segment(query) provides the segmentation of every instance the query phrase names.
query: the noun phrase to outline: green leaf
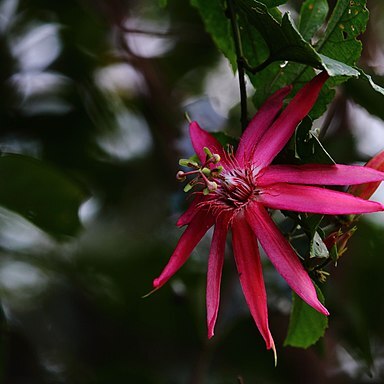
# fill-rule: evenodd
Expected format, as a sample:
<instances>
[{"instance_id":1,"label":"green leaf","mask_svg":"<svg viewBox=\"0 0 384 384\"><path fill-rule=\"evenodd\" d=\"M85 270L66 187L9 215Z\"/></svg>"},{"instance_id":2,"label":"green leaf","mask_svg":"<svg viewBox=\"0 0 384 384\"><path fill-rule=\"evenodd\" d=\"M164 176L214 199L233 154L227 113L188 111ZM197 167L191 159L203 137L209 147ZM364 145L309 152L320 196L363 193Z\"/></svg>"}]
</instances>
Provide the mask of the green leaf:
<instances>
[{"instance_id":1,"label":"green leaf","mask_svg":"<svg viewBox=\"0 0 384 384\"><path fill-rule=\"evenodd\" d=\"M289 84L294 84L295 88L292 93L293 94L303 85L309 81L314 77L315 73L311 67L305 65L292 62L288 63L285 59L284 61L272 62L260 72L255 75L249 72L248 75L256 90L253 100L256 107L260 107L267 97L277 90ZM270 40L268 46L259 30L258 21L250 21L248 15L252 10L253 0L247 0L239 14L239 22L242 40L244 54L248 62L251 66L256 67L270 60L270 48L274 43L273 39ZM264 15L254 17L271 21L273 26L268 29L280 29L278 19L282 20L281 15L266 15L267 10L258 3ZM275 39L278 41L282 33L278 32L279 36ZM321 112L325 109L325 105L321 108Z\"/></svg>"},{"instance_id":2,"label":"green leaf","mask_svg":"<svg viewBox=\"0 0 384 384\"><path fill-rule=\"evenodd\" d=\"M251 66L257 66L263 63L270 63L268 67L256 76L250 75L250 79L258 91L255 97L255 103L257 107L275 90L290 83L303 84L310 80L314 75L312 68L324 68L332 76L358 76L358 71L350 66L350 64L338 60L337 53L326 50L328 46L328 40L332 38L333 34L328 32L320 41L318 46L325 51L320 54L302 37L287 13L282 17L277 8L267 8L281 2L248 0L235 0L234 2L238 16L244 55ZM202 0L191 0L192 4L198 9L204 21L206 29L211 35L216 45L229 60L233 68L236 69L236 58L231 27L225 15L226 6L224 0L213 0L209 2ZM323 5L316 6L316 10L320 9L319 16L309 16L310 1L306 9L304 6L302 17L303 21L301 25L304 29L306 38L310 39L310 34L317 32L317 28L323 20L326 9ZM322 94L323 100L311 113L312 117L317 117L324 111L327 104L333 97L333 91L325 90ZM333 26L340 12L336 10L332 17ZM330 57L326 54L328 51L334 54ZM357 56L361 53L357 42L358 51ZM337 83L343 81L339 77ZM356 13L356 6L352 9ZM290 61L286 69L285 64ZM340 58L345 59L344 54ZM356 31L361 29L356 27ZM279 62L271 65L275 61Z\"/></svg>"},{"instance_id":3,"label":"green leaf","mask_svg":"<svg viewBox=\"0 0 384 384\"><path fill-rule=\"evenodd\" d=\"M372 83L366 78L364 73L359 79L350 79L345 85L347 89L348 93L352 97L355 102L359 104L363 107L370 113L384 119L384 114L383 101L382 97L378 97L377 92L382 93L384 89L379 85L373 82L373 80L370 76ZM376 81L380 81L384 85L384 80L379 78L377 79L375 78ZM373 87L371 84L373 83Z\"/></svg>"},{"instance_id":4,"label":"green leaf","mask_svg":"<svg viewBox=\"0 0 384 384\"><path fill-rule=\"evenodd\" d=\"M305 232L309 235L308 236L312 238L315 234L319 227L322 221L324 216L319 214L300 214L301 220L300 219L300 224Z\"/></svg>"},{"instance_id":5,"label":"green leaf","mask_svg":"<svg viewBox=\"0 0 384 384\"><path fill-rule=\"evenodd\" d=\"M310 41L315 34L324 23L329 9L327 0L306 0L302 5L300 13L300 17L299 30L302 36L305 40Z\"/></svg>"},{"instance_id":6,"label":"green leaf","mask_svg":"<svg viewBox=\"0 0 384 384\"><path fill-rule=\"evenodd\" d=\"M243 12L243 16L248 19L250 25L256 28L262 36L268 46L270 53L270 61L276 61L285 60L299 62L320 68L321 66L321 61L314 49L308 42L304 40L294 26L289 14L284 14L281 23L274 18L265 5L255 0L236 0L237 7Z\"/></svg>"},{"instance_id":7,"label":"green leaf","mask_svg":"<svg viewBox=\"0 0 384 384\"><path fill-rule=\"evenodd\" d=\"M309 241L309 249L306 249L303 255L305 262L305 266L310 269L312 269L321 264L329 257L329 253L327 248L323 240L322 236L324 236L323 232L320 226L323 219L323 215L315 214L308 214L302 213L298 215L297 222L301 228L308 237Z\"/></svg>"},{"instance_id":8,"label":"green leaf","mask_svg":"<svg viewBox=\"0 0 384 384\"><path fill-rule=\"evenodd\" d=\"M340 61L335 60L331 58L321 54L319 54L320 59L321 58L324 69L326 69L327 72L331 77L340 76L359 77L360 73L359 71L352 67Z\"/></svg>"},{"instance_id":9,"label":"green leaf","mask_svg":"<svg viewBox=\"0 0 384 384\"><path fill-rule=\"evenodd\" d=\"M260 0L260 2L264 4L267 8L272 8L286 3L288 1L286 0Z\"/></svg>"},{"instance_id":10,"label":"green leaf","mask_svg":"<svg viewBox=\"0 0 384 384\"><path fill-rule=\"evenodd\" d=\"M369 75L364 72L365 71L360 70L361 76L361 77L363 80L367 80L373 89L374 90L382 95L384 95L384 88L377 84L373 81L372 76Z\"/></svg>"},{"instance_id":11,"label":"green leaf","mask_svg":"<svg viewBox=\"0 0 384 384\"><path fill-rule=\"evenodd\" d=\"M2 181L0 187L0 204L5 207L18 213L39 227L56 236L71 235L75 234L80 227L80 222L78 216L78 210L80 205L86 197L85 191L58 170L35 159L24 156L12 154L3 154L0 158L0 178Z\"/></svg>"},{"instance_id":12,"label":"green leaf","mask_svg":"<svg viewBox=\"0 0 384 384\"><path fill-rule=\"evenodd\" d=\"M293 293L293 299L291 315L288 330L287 336L284 342L285 346L290 346L303 348L307 348L314 344L323 336L328 324L328 318L314 309L306 303L295 293ZM324 304L324 298L319 288L315 286L319 300Z\"/></svg>"},{"instance_id":13,"label":"green leaf","mask_svg":"<svg viewBox=\"0 0 384 384\"><path fill-rule=\"evenodd\" d=\"M269 56L268 61L292 61L308 65L315 68L322 68L326 69L330 76L358 76L359 72L345 63L329 58L324 55L319 55L315 50L303 37L296 28L288 13L284 14L282 18L281 23L275 19L266 7L256 0L236 0L240 9L244 12L245 17L249 20L249 24L257 28L265 41L269 49ZM310 38L309 31L315 32L316 28L312 26L307 31L307 38ZM324 20L323 14L321 19ZM320 26L316 25L317 29Z\"/></svg>"},{"instance_id":14,"label":"green leaf","mask_svg":"<svg viewBox=\"0 0 384 384\"><path fill-rule=\"evenodd\" d=\"M229 146L236 147L237 147L239 139L238 141L238 139L231 136L230 136L224 132L210 132L212 136L214 136L220 143L225 148Z\"/></svg>"},{"instance_id":15,"label":"green leaf","mask_svg":"<svg viewBox=\"0 0 384 384\"><path fill-rule=\"evenodd\" d=\"M310 252L309 259L306 260L306 264L308 268L313 268L323 263L329 256L329 252L326 246L318 232L315 232L314 236L313 237L310 242Z\"/></svg>"},{"instance_id":16,"label":"green leaf","mask_svg":"<svg viewBox=\"0 0 384 384\"><path fill-rule=\"evenodd\" d=\"M369 16L368 11L365 6L366 0L338 0L328 23L325 33L316 46L317 51L321 54L349 65L355 65L360 56L362 47L361 42L356 38L365 31L366 26Z\"/></svg>"},{"instance_id":17,"label":"green leaf","mask_svg":"<svg viewBox=\"0 0 384 384\"><path fill-rule=\"evenodd\" d=\"M312 120L307 117L302 122L298 127L295 134L295 156L299 159L304 163L310 162L320 164L335 164L335 162L325 149L319 140L317 136L317 131L312 129Z\"/></svg>"},{"instance_id":18,"label":"green leaf","mask_svg":"<svg viewBox=\"0 0 384 384\"><path fill-rule=\"evenodd\" d=\"M252 27L244 13L240 13L238 19L238 23L241 34L241 41L244 55L249 65L253 67L256 67L261 64L268 60L270 55L268 47L264 39L260 33L257 28ZM266 70L269 68L267 66Z\"/></svg>"},{"instance_id":19,"label":"green leaf","mask_svg":"<svg viewBox=\"0 0 384 384\"><path fill-rule=\"evenodd\" d=\"M356 69L352 68L361 54L361 43L355 39L365 30L368 17L368 12L365 7L365 1L361 0L357 1L343 0L337 2L336 6L330 17L326 31L321 35L317 36L317 42L315 46L322 65L331 76L339 76L326 83L315 106L309 114L313 119L319 117L325 110L327 104L332 100L334 93L331 87L348 79L339 75L356 77L359 73ZM293 62L286 63L282 61L270 65L256 76L250 75L250 80L257 90L253 100L258 108L271 93L288 84L294 84L296 89L311 79L315 73L308 65L300 64ZM303 5L301 12L299 25L306 25L308 17L307 10ZM309 30L312 28L306 27L306 39L310 40Z\"/></svg>"},{"instance_id":20,"label":"green leaf","mask_svg":"<svg viewBox=\"0 0 384 384\"><path fill-rule=\"evenodd\" d=\"M204 22L206 31L210 34L214 42L221 52L225 55L232 65L233 69L236 69L236 57L234 49L233 38L229 21L225 15L225 5L223 0L212 0L208 1L204 0L191 0L192 5L197 8Z\"/></svg>"}]
</instances>

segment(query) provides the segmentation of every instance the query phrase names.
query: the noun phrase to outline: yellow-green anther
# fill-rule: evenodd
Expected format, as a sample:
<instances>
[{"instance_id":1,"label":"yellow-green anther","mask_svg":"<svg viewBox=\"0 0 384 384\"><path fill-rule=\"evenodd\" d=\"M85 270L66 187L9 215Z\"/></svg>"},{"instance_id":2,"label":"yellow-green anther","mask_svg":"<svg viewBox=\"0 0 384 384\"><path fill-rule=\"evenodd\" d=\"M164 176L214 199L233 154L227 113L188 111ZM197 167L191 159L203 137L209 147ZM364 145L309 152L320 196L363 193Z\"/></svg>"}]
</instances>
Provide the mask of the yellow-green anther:
<instances>
[{"instance_id":1,"label":"yellow-green anther","mask_svg":"<svg viewBox=\"0 0 384 384\"><path fill-rule=\"evenodd\" d=\"M214 163L218 163L221 159L220 155L218 154L213 154L212 158Z\"/></svg>"},{"instance_id":2,"label":"yellow-green anther","mask_svg":"<svg viewBox=\"0 0 384 384\"><path fill-rule=\"evenodd\" d=\"M199 168L199 164L196 162L189 159L180 159L179 161L179 165L186 167L193 168Z\"/></svg>"},{"instance_id":3,"label":"yellow-green anther","mask_svg":"<svg viewBox=\"0 0 384 384\"><path fill-rule=\"evenodd\" d=\"M192 183L187 183L189 184L186 184L184 188L184 192L189 192L193 187L194 186L190 184Z\"/></svg>"},{"instance_id":4,"label":"yellow-green anther","mask_svg":"<svg viewBox=\"0 0 384 384\"><path fill-rule=\"evenodd\" d=\"M211 177L213 178L217 178L223 170L223 168L224 167L220 166L218 167L217 167L211 170Z\"/></svg>"},{"instance_id":5,"label":"yellow-green anther","mask_svg":"<svg viewBox=\"0 0 384 384\"><path fill-rule=\"evenodd\" d=\"M203 148L203 149L208 158L212 158L213 156L212 152L206 147Z\"/></svg>"},{"instance_id":6,"label":"yellow-green anther","mask_svg":"<svg viewBox=\"0 0 384 384\"><path fill-rule=\"evenodd\" d=\"M208 177L211 176L211 170L209 168L205 167L200 171L202 171L204 175Z\"/></svg>"},{"instance_id":7,"label":"yellow-green anther","mask_svg":"<svg viewBox=\"0 0 384 384\"><path fill-rule=\"evenodd\" d=\"M191 162L187 159L180 159L179 161L179 165L182 166L183 166L187 167L189 162Z\"/></svg>"}]
</instances>

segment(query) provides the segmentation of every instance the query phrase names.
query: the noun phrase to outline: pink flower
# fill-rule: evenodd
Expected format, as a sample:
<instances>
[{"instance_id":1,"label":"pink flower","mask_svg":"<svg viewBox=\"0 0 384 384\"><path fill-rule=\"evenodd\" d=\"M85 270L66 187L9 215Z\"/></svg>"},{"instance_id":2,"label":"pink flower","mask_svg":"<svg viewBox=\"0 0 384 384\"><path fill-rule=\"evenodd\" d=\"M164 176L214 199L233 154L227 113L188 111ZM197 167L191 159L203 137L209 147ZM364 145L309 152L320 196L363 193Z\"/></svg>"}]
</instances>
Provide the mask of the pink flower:
<instances>
[{"instance_id":1,"label":"pink flower","mask_svg":"<svg viewBox=\"0 0 384 384\"><path fill-rule=\"evenodd\" d=\"M304 301L323 314L328 315L328 311L319 301L313 284L297 255L270 217L266 208L335 215L344 214L357 214L384 210L383 204L361 199L349 194L310 185L349 185L384 180L384 173L367 167L338 165L271 165L272 161L290 139L300 121L307 115L317 98L322 86L329 76L322 72L299 91L286 108L279 114L285 97L291 91L291 87L286 87L278 91L269 98L254 117L242 136L235 154L227 152L214 137L199 127L195 121L190 124L190 135L192 143L202 165L190 164L197 169L189 173L197 174L206 187L204 193L197 193L189 208L178 220L177 225L182 226L187 225L168 263L159 277L153 283L155 290L165 284L186 261L192 251L210 227L214 226L208 264L206 298L208 333L210 339L213 335L219 307L221 278L224 258L224 251L227 232L231 228L234 256L242 289L252 316L269 349L276 350L268 325L267 299L258 247L259 242L276 269L289 285ZM187 173L179 172L179 178L183 178Z\"/></svg>"}]
</instances>

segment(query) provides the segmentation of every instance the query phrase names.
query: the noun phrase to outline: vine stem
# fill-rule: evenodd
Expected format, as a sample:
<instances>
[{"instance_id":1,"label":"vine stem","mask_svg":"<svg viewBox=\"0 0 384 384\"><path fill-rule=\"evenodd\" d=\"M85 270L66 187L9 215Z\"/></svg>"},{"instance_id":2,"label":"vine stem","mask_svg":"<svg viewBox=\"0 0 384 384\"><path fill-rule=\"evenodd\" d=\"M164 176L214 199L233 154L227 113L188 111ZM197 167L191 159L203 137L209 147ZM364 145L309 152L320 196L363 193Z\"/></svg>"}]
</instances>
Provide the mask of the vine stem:
<instances>
[{"instance_id":1,"label":"vine stem","mask_svg":"<svg viewBox=\"0 0 384 384\"><path fill-rule=\"evenodd\" d=\"M234 10L233 0L227 0L227 15L230 20L234 41L237 64L239 82L240 94L241 116L241 121L242 131L244 132L248 124L247 99L246 85L245 76L245 65L243 53L239 28L237 23L235 9Z\"/></svg>"}]
</instances>

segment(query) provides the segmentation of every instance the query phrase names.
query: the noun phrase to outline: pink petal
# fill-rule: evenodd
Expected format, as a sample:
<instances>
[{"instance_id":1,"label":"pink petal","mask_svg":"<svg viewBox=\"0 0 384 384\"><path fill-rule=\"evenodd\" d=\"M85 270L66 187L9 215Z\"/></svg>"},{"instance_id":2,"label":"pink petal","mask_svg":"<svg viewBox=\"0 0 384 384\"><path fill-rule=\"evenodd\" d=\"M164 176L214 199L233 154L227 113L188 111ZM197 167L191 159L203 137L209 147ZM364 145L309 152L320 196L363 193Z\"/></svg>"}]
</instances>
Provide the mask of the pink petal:
<instances>
[{"instance_id":1,"label":"pink petal","mask_svg":"<svg viewBox=\"0 0 384 384\"><path fill-rule=\"evenodd\" d=\"M288 284L302 299L319 312L327 315L329 314L327 310L318 299L314 286L308 274L300 262L298 257L287 240L280 232L263 206L259 203L253 202L247 206L245 214L247 220L250 226L255 233L267 255L274 266L281 276L285 279Z\"/></svg>"},{"instance_id":2,"label":"pink petal","mask_svg":"<svg viewBox=\"0 0 384 384\"><path fill-rule=\"evenodd\" d=\"M222 146L216 138L206 131L199 126L197 122L194 121L190 123L189 129L191 141L195 151L199 158L201 163L204 163L206 159L206 155L204 151L204 147L207 147L212 153L220 155L221 159L220 163L225 167L227 155Z\"/></svg>"},{"instance_id":3,"label":"pink petal","mask_svg":"<svg viewBox=\"0 0 384 384\"><path fill-rule=\"evenodd\" d=\"M271 97L270 96L260 108L247 127L242 136L236 153L236 157L240 164L244 164L248 159L252 159L255 146L273 122L282 107L284 99L292 89L292 86L287 86L275 92Z\"/></svg>"},{"instance_id":4,"label":"pink petal","mask_svg":"<svg viewBox=\"0 0 384 384\"><path fill-rule=\"evenodd\" d=\"M226 238L228 227L228 220L222 218L216 222L211 245L208 263L206 297L207 318L208 332L208 338L212 338L214 334L214 330L217 318L220 300L220 288L224 257Z\"/></svg>"},{"instance_id":5,"label":"pink petal","mask_svg":"<svg viewBox=\"0 0 384 384\"><path fill-rule=\"evenodd\" d=\"M160 276L153 281L154 288L159 288L167 282L181 267L189 257L192 251L207 231L213 224L214 220L212 216L206 210L198 212L180 238L175 250L171 256L169 262L163 270Z\"/></svg>"},{"instance_id":6,"label":"pink petal","mask_svg":"<svg viewBox=\"0 0 384 384\"><path fill-rule=\"evenodd\" d=\"M176 224L176 225L180 227L189 224L193 218L199 210L198 206L201 202L205 200L206 196L204 196L201 194L197 194L192 201L185 212L180 216Z\"/></svg>"},{"instance_id":7,"label":"pink petal","mask_svg":"<svg viewBox=\"0 0 384 384\"><path fill-rule=\"evenodd\" d=\"M323 188L308 186L289 184L278 183L263 188L261 192L258 196L258 201L270 208L285 210L336 215L343 214L359 214L380 211L384 210L384 206L380 203L361 199L347 193L335 191Z\"/></svg>"},{"instance_id":8,"label":"pink petal","mask_svg":"<svg viewBox=\"0 0 384 384\"><path fill-rule=\"evenodd\" d=\"M377 189L380 185L380 181L375 183L370 183L362 185L353 186L348 189L348 192L354 195L364 199L369 199ZM371 168L378 170L384 170L384 150L371 159L365 166Z\"/></svg>"},{"instance_id":9,"label":"pink petal","mask_svg":"<svg viewBox=\"0 0 384 384\"><path fill-rule=\"evenodd\" d=\"M245 220L243 215L239 214L234 220L232 226L232 240L235 259L243 292L252 316L258 328L266 343L266 348L275 350L274 342L268 325L267 297L262 272L262 268L256 238Z\"/></svg>"},{"instance_id":10,"label":"pink petal","mask_svg":"<svg viewBox=\"0 0 384 384\"><path fill-rule=\"evenodd\" d=\"M384 173L370 168L359 166L337 165L304 164L299 166L289 165L271 165L267 167L262 171L258 180L258 184L265 185L276 183L317 184L322 185L346 185L359 184L376 181L380 181L384 180Z\"/></svg>"},{"instance_id":11,"label":"pink petal","mask_svg":"<svg viewBox=\"0 0 384 384\"><path fill-rule=\"evenodd\" d=\"M300 122L308 113L312 108L324 83L329 77L326 72L322 72L314 78L300 90L281 114L264 135L254 150L253 162L258 168L263 168L271 163L274 158L282 149L294 133L295 129Z\"/></svg>"}]
</instances>

